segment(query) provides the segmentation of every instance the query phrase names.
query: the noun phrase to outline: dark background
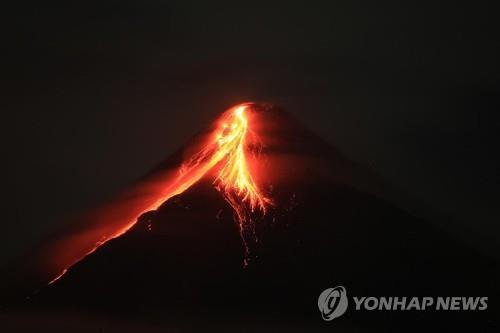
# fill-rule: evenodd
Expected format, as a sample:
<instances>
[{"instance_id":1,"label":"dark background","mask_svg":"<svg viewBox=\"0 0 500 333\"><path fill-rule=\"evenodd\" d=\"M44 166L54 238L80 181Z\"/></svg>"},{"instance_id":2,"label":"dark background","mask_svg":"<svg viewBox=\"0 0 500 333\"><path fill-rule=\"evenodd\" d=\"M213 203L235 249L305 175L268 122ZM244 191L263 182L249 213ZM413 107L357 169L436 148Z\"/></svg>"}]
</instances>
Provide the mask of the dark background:
<instances>
[{"instance_id":1,"label":"dark background","mask_svg":"<svg viewBox=\"0 0 500 333\"><path fill-rule=\"evenodd\" d=\"M128 186L172 152L227 107L246 101L267 101L281 105L355 161L360 162L415 199L412 213L424 215L430 210L444 214L434 222L476 247L498 258L499 184L498 132L500 128L497 15L492 6L482 2L396 1L345 1L264 3L229 1L87 1L40 1L1 5L1 122L3 216L2 220L0 264L15 257L72 220L67 217L92 207Z\"/></svg>"}]
</instances>

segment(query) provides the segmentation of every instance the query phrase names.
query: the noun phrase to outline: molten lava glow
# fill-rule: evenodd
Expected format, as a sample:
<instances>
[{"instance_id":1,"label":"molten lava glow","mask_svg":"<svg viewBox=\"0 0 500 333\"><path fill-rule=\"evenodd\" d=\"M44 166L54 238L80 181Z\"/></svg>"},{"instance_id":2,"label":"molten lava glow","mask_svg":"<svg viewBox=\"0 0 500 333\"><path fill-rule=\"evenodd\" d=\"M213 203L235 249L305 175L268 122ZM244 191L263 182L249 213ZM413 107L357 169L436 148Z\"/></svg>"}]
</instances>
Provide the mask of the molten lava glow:
<instances>
[{"instance_id":1,"label":"molten lava glow","mask_svg":"<svg viewBox=\"0 0 500 333\"><path fill-rule=\"evenodd\" d=\"M227 197L231 197L230 202L239 215L241 212L241 204L237 204L237 199L244 203L248 203L252 212L257 208L261 209L264 214L266 210L266 205L270 202L259 190L255 184L248 169L245 151L245 140L248 129L248 121L244 113L246 105L237 107L234 111L233 120L230 125L224 124L223 131L218 137L218 141L220 153L226 156L226 161L218 175L216 180L217 188L224 193ZM236 194L237 198L233 198L233 194Z\"/></svg>"},{"instance_id":2,"label":"molten lava glow","mask_svg":"<svg viewBox=\"0 0 500 333\"><path fill-rule=\"evenodd\" d=\"M251 216L256 210L265 215L267 206L272 202L259 189L255 183L249 170L247 159L248 149L246 139L249 132L249 122L247 111L251 108L251 104L243 104L230 109L222 115L216 128L202 148L181 165L176 176L164 184L161 190L145 199L141 207L133 208L123 215L130 216L130 220L118 230L101 236L100 240L94 243L90 250L76 258L72 258L73 262L54 279L50 283L54 282L67 272L68 268L95 251L99 247L110 240L122 235L135 225L138 219L143 213L154 210L171 198L184 192L209 172L214 169L219 168L214 181L214 185L221 193L234 210L236 219L239 225L242 238L245 241L244 232L253 230L253 222ZM248 255L248 249L245 243L245 247Z\"/></svg>"}]
</instances>

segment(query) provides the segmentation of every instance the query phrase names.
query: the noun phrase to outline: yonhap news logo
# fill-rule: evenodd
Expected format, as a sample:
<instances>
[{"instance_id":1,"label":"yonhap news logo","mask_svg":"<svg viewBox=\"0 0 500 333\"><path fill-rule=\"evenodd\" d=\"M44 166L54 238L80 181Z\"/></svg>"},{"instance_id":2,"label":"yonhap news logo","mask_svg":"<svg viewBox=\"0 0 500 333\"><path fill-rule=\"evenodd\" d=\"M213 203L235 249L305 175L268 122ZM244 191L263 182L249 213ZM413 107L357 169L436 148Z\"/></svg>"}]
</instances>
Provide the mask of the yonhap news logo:
<instances>
[{"instance_id":1,"label":"yonhap news logo","mask_svg":"<svg viewBox=\"0 0 500 333\"><path fill-rule=\"evenodd\" d=\"M483 311L488 309L488 297L465 297L461 296L449 297L435 296L437 297L405 297L382 296L378 297L351 297L354 305L354 311ZM330 321L343 315L347 310L349 301L347 295L346 287L341 286L331 288L327 288L319 295L318 302L318 306L323 320Z\"/></svg>"},{"instance_id":2,"label":"yonhap news logo","mask_svg":"<svg viewBox=\"0 0 500 333\"><path fill-rule=\"evenodd\" d=\"M318 299L318 306L321 313L322 317L325 321L330 321L344 314L345 311L347 310L348 302L346 290L343 286L338 286L333 288L329 288L323 291L320 295Z\"/></svg>"}]
</instances>

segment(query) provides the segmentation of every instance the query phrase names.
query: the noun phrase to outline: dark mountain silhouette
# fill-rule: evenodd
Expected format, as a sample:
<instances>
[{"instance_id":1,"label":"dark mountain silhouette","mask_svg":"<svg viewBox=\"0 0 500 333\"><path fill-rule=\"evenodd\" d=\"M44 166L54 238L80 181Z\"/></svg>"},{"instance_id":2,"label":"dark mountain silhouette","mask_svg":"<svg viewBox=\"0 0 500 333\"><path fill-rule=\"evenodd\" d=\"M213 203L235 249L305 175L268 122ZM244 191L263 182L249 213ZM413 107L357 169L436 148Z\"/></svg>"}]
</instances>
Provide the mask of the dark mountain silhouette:
<instances>
[{"instance_id":1,"label":"dark mountain silhouette","mask_svg":"<svg viewBox=\"0 0 500 333\"><path fill-rule=\"evenodd\" d=\"M290 330L388 331L495 330L496 319L494 295L498 295L498 264L466 246L432 224L406 213L366 189L381 186L362 168L349 161L333 148L299 124L285 112L272 106L256 105L254 109L257 118L255 130L263 143L258 171L260 183L273 202L266 215L255 215L255 229L241 236L231 207L213 186L213 179L208 175L180 195L173 197L156 210L145 213L127 233L106 243L72 267L61 279L32 295L29 300L17 304L21 308L62 310L77 313L95 313L115 318L152 319L160 325L172 322L183 330L217 330L230 327L245 331L272 326ZM475 312L355 311L352 303L344 316L329 323L323 322L317 307L318 296L325 288L344 285L349 296L488 296L490 301L488 310ZM175 157L158 168L154 173L179 160ZM250 249L246 255L244 244Z\"/></svg>"}]
</instances>

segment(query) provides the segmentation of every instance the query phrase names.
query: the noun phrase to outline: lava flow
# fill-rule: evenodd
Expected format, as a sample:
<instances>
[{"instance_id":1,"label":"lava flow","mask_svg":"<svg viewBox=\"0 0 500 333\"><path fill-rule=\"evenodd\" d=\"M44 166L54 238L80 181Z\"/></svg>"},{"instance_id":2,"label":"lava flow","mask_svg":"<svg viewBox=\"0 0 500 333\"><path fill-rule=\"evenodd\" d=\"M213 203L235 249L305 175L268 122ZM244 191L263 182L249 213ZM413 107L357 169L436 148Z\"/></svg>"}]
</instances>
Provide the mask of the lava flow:
<instances>
[{"instance_id":1,"label":"lava flow","mask_svg":"<svg viewBox=\"0 0 500 333\"><path fill-rule=\"evenodd\" d=\"M55 252L66 250L64 244L68 245L71 240L77 243L82 243L83 248L90 237L98 237L99 240L82 253L76 253L66 255L65 260L70 262L57 277L52 280L50 284L56 281L66 273L67 269L85 257L110 240L119 237L132 228L142 214L157 208L172 197L181 194L212 170L217 170L214 185L234 210L236 220L239 225L241 237L245 241L244 230L252 230L254 222L250 216L257 211L262 214L266 214L266 208L271 204L271 200L263 194L254 181L249 169L247 159L247 135L250 130L248 114L252 104L242 104L230 109L221 116L214 131L209 135L206 143L180 166L176 176L157 181L154 185L148 184L139 189L140 200L120 211L124 205L118 205L101 214L115 218L119 216L129 219L115 224L121 226L113 230L96 227L101 233L84 231L68 240L59 246ZM245 242L246 255L249 253ZM65 255L57 253L60 257Z\"/></svg>"}]
</instances>

